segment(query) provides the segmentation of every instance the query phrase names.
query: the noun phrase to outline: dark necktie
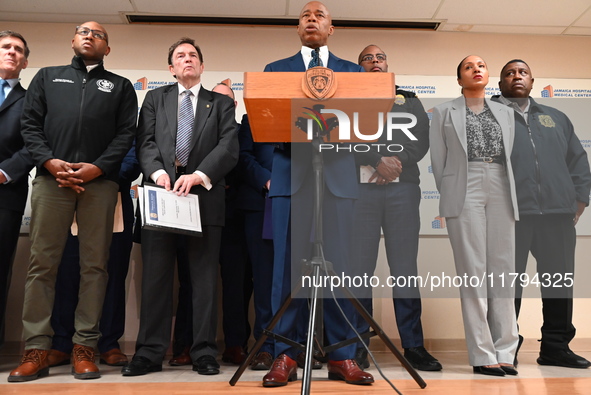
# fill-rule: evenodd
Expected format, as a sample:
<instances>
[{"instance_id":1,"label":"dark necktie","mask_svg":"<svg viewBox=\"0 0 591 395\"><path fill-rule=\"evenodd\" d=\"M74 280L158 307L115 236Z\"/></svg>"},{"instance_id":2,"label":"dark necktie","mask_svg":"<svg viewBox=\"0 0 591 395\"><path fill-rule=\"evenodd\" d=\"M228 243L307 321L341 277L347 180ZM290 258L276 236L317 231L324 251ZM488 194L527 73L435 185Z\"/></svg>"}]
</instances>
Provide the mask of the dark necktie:
<instances>
[{"instance_id":1,"label":"dark necktie","mask_svg":"<svg viewBox=\"0 0 591 395\"><path fill-rule=\"evenodd\" d=\"M0 106L2 105L5 99L5 87L8 86L8 82L5 80L0 79Z\"/></svg>"},{"instance_id":2,"label":"dark necktie","mask_svg":"<svg viewBox=\"0 0 591 395\"><path fill-rule=\"evenodd\" d=\"M191 90L186 90L180 105L178 121L178 125L176 141L176 156L181 165L182 166L186 166L188 161L190 144L194 120L193 108L191 101Z\"/></svg>"},{"instance_id":3,"label":"dark necktie","mask_svg":"<svg viewBox=\"0 0 591 395\"><path fill-rule=\"evenodd\" d=\"M323 63L319 56L319 48L317 48L311 51L312 58L309 63L308 66L308 68L316 67L318 66L323 67Z\"/></svg>"}]
</instances>

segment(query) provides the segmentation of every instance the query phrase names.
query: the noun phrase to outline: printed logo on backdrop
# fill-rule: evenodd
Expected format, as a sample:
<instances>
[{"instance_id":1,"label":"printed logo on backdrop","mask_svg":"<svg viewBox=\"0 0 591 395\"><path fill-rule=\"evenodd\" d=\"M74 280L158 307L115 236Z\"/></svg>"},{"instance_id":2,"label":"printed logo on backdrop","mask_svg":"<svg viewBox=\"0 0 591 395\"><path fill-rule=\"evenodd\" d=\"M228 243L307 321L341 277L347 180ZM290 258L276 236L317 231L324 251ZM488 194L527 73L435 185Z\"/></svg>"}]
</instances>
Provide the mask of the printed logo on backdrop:
<instances>
[{"instance_id":1,"label":"printed logo on backdrop","mask_svg":"<svg viewBox=\"0 0 591 395\"><path fill-rule=\"evenodd\" d=\"M487 86L485 89L485 95L488 97L496 95L500 95L501 93L500 89L497 87Z\"/></svg>"},{"instance_id":2,"label":"printed logo on backdrop","mask_svg":"<svg viewBox=\"0 0 591 395\"><path fill-rule=\"evenodd\" d=\"M243 91L244 89L244 83L240 82L240 83L233 82L231 85L231 88L234 92L239 91Z\"/></svg>"},{"instance_id":3,"label":"printed logo on backdrop","mask_svg":"<svg viewBox=\"0 0 591 395\"><path fill-rule=\"evenodd\" d=\"M446 224L445 219L444 217L436 216L432 222L432 228L435 229L444 229L446 228Z\"/></svg>"},{"instance_id":4,"label":"printed logo on backdrop","mask_svg":"<svg viewBox=\"0 0 591 395\"><path fill-rule=\"evenodd\" d=\"M402 85L398 87L400 89L409 91L414 92L417 96L422 95L436 95L437 93L437 87L433 85Z\"/></svg>"},{"instance_id":5,"label":"printed logo on backdrop","mask_svg":"<svg viewBox=\"0 0 591 395\"><path fill-rule=\"evenodd\" d=\"M541 92L541 97L544 98L591 98L591 89L573 89L559 88L555 88L551 85L547 85Z\"/></svg>"},{"instance_id":6,"label":"printed logo on backdrop","mask_svg":"<svg viewBox=\"0 0 591 395\"><path fill-rule=\"evenodd\" d=\"M143 77L139 79L133 85L135 90L137 91L146 90L150 90L155 89L159 87L167 85L171 85L175 83L174 81L150 81L145 77Z\"/></svg>"},{"instance_id":7,"label":"printed logo on backdrop","mask_svg":"<svg viewBox=\"0 0 591 395\"><path fill-rule=\"evenodd\" d=\"M554 95L553 87L551 85L545 86L541 92L541 97L544 98L552 98Z\"/></svg>"}]
</instances>

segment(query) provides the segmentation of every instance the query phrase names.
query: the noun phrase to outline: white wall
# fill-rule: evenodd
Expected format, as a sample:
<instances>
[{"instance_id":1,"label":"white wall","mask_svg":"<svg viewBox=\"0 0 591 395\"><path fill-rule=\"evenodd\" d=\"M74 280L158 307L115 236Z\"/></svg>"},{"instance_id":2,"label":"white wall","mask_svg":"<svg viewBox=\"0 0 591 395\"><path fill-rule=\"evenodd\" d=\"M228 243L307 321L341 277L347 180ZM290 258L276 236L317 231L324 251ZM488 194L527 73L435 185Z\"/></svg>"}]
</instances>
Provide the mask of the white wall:
<instances>
[{"instance_id":1,"label":"white wall","mask_svg":"<svg viewBox=\"0 0 591 395\"><path fill-rule=\"evenodd\" d=\"M562 78L591 78L591 37L569 37L460 33L414 32L401 30L337 29L330 41L330 49L340 57L355 61L359 52L368 44L378 44L389 56L390 70L399 74L428 75L455 75L455 69L460 60L468 54L478 54L486 60L491 71L491 84L496 84L498 72L506 61L515 58L522 58L530 65L535 77ZM182 36L193 37L201 47L205 58L205 71L261 71L268 62L295 54L299 49L300 44L294 28L133 25L104 25L109 33L112 52L104 61L109 69L165 70L168 46ZM73 54L70 45L74 30L74 25L66 24L0 22L3 28L18 31L28 40L31 51L29 66L33 68L69 63ZM458 299L424 299L423 318L425 337L433 348L463 347L463 329ZM20 317L25 276L30 245L28 237L21 237L16 259L7 315L7 341L18 341L21 337ZM419 266L423 269L437 269L440 261L449 266L453 259L447 237L425 237L420 240ZM138 248L134 248L129 280L127 329L124 340L134 342L137 331L137 295L136 288L139 284L138 271L141 259ZM522 332L533 349L541 324L541 307L538 299L524 300L520 323ZM591 299L577 299L575 305L574 323L577 328L578 348L591 349L591 317L584 311L591 311ZM591 254L591 237L579 237L577 241L577 267L580 286L586 286L585 280L591 277L583 267L588 265ZM376 316L392 338L397 337L391 299L376 300ZM382 251L380 255L380 264L385 265ZM590 212L583 217L589 220Z\"/></svg>"}]
</instances>

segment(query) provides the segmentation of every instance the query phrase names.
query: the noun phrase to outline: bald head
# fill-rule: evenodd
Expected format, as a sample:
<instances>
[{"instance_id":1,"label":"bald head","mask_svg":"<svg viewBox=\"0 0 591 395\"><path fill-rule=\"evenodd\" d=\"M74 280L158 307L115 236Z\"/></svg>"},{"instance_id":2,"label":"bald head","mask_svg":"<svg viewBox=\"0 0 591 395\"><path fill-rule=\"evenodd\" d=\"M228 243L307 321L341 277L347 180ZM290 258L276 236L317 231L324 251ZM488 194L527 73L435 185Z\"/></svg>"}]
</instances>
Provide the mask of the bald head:
<instances>
[{"instance_id":1,"label":"bald head","mask_svg":"<svg viewBox=\"0 0 591 395\"><path fill-rule=\"evenodd\" d=\"M388 70L387 57L383 50L376 45L371 44L364 48L360 54L358 58L358 64L364 68L366 72L387 72Z\"/></svg>"},{"instance_id":2,"label":"bald head","mask_svg":"<svg viewBox=\"0 0 591 395\"><path fill-rule=\"evenodd\" d=\"M327 45L328 37L333 34L334 30L330 13L323 3L317 1L313 1L306 4L300 13L299 22L297 29L302 45L306 46L313 49Z\"/></svg>"}]
</instances>

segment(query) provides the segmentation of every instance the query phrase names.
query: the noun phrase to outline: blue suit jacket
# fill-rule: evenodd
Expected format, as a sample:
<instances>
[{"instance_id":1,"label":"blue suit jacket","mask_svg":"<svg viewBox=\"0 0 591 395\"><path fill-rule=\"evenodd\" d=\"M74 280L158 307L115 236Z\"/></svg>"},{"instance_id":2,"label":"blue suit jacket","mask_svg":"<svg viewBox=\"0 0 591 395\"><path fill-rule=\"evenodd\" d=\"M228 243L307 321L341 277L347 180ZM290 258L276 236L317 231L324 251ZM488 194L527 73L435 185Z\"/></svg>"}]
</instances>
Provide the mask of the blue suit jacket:
<instances>
[{"instance_id":1,"label":"blue suit jacket","mask_svg":"<svg viewBox=\"0 0 591 395\"><path fill-rule=\"evenodd\" d=\"M4 171L11 177L12 181L7 184L0 184L0 203L3 208L23 213L27 197L28 187L28 175L33 166L33 162L27 150L24 146L24 142L20 132L20 121L24 102L25 90L19 83L13 88L0 107L0 168Z\"/></svg>"},{"instance_id":2,"label":"blue suit jacket","mask_svg":"<svg viewBox=\"0 0 591 395\"><path fill-rule=\"evenodd\" d=\"M238 163L240 184L238 186L238 199L236 203L237 208L255 211L263 211L265 207L264 191L264 187L267 181L271 178L271 174L273 161L273 152L274 148L270 144L253 142L248 116L245 114L242 119L241 125L238 134L240 150Z\"/></svg>"},{"instance_id":3,"label":"blue suit jacket","mask_svg":"<svg viewBox=\"0 0 591 395\"><path fill-rule=\"evenodd\" d=\"M275 149L271 182L270 197L283 196L289 196L298 191L305 179L311 176L311 146L307 144L284 144ZM328 151L323 154L325 183L332 194L341 198L357 198L358 192L356 177L354 156L343 152L337 153ZM266 66L264 72L305 72L307 68L299 51L294 56L271 63ZM363 68L356 64L339 58L329 52L329 60L326 66L336 72L364 72ZM292 157L297 158L292 169Z\"/></svg>"}]
</instances>

